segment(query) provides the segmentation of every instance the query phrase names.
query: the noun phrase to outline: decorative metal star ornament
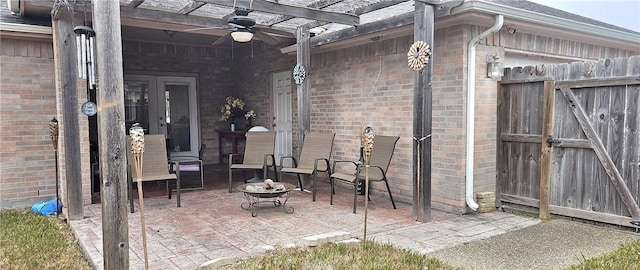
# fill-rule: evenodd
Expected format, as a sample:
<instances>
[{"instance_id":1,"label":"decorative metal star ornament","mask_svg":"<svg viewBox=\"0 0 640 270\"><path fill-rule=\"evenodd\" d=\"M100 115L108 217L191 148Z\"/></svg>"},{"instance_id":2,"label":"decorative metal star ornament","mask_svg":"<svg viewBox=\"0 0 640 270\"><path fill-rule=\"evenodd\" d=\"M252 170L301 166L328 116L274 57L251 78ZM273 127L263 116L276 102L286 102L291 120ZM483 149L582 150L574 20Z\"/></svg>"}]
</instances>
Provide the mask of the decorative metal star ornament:
<instances>
[{"instance_id":1,"label":"decorative metal star ornament","mask_svg":"<svg viewBox=\"0 0 640 270\"><path fill-rule=\"evenodd\" d=\"M302 84L306 76L306 71L303 65L297 63L293 70L293 75L295 83L298 85Z\"/></svg>"}]
</instances>

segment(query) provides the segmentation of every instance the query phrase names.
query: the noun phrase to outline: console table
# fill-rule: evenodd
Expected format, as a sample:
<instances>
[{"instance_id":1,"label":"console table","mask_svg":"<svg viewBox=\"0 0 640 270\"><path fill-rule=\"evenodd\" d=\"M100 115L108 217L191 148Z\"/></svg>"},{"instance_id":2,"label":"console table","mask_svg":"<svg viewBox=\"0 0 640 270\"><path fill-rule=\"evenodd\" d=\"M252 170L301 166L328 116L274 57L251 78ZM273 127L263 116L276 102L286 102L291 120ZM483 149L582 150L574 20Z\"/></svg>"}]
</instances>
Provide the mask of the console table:
<instances>
[{"instance_id":1,"label":"console table","mask_svg":"<svg viewBox=\"0 0 640 270\"><path fill-rule=\"evenodd\" d=\"M238 154L238 142L245 140L246 131L239 131L221 130L217 130L219 137L219 158L221 164L223 163L223 159L228 158L229 154ZM231 141L231 153L224 152L223 145L224 147L224 141Z\"/></svg>"}]
</instances>

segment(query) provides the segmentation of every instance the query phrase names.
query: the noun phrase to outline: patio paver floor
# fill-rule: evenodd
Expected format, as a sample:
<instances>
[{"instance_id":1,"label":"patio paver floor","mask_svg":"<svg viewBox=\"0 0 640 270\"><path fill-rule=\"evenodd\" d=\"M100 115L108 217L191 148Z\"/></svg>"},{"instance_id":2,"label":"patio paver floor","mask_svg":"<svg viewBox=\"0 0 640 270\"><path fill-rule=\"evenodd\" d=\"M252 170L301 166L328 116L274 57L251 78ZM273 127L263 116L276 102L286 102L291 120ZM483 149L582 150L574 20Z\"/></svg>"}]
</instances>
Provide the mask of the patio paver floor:
<instances>
[{"instance_id":1,"label":"patio paver floor","mask_svg":"<svg viewBox=\"0 0 640 270\"><path fill-rule=\"evenodd\" d=\"M257 217L251 217L250 211L241 209L240 204L247 201L241 192L228 193L226 167L216 165L205 168L205 189L182 192L182 207L176 208L175 197L168 201L163 185L144 187L145 219L147 227L147 243L150 269L193 269L210 260L222 257L237 257L244 258L257 255L276 246L304 245L303 237L337 231L345 231L355 238L363 238L364 206L364 196L359 196L357 214L352 214L353 190L348 188L336 188L333 205L329 205L329 184L327 179L319 179L317 201L312 203L310 192L292 191L286 206L292 206L296 210L291 214L285 213L281 207L263 206ZM498 212L460 215L431 210L431 222L421 223L413 220L411 205L396 201L397 209L393 209L389 200L381 193L373 192L368 207L367 237L380 242L390 242L399 247L427 253L486 238L537 224L540 220ZM101 204L92 204L84 208L85 219L69 222L72 228L96 269L103 269L102 223ZM129 215L130 269L144 269L144 261L138 200L135 195L135 213ZM234 186L242 184L240 172L235 178ZM285 178L284 182L297 183L296 178Z\"/></svg>"}]
</instances>

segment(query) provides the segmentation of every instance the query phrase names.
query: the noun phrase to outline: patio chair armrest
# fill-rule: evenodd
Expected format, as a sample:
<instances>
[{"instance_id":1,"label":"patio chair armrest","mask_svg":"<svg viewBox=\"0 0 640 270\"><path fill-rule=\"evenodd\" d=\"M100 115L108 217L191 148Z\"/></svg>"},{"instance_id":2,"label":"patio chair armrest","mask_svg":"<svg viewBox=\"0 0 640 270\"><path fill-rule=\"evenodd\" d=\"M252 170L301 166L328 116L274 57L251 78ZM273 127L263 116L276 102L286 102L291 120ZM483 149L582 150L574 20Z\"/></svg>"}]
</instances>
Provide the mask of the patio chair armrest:
<instances>
[{"instance_id":1,"label":"patio chair armrest","mask_svg":"<svg viewBox=\"0 0 640 270\"><path fill-rule=\"evenodd\" d=\"M326 167L329 172L331 172L330 162L329 159L323 158L316 158L314 162L314 171L317 171L318 166L318 162L320 161L324 161L326 163Z\"/></svg>"},{"instance_id":2,"label":"patio chair armrest","mask_svg":"<svg viewBox=\"0 0 640 270\"><path fill-rule=\"evenodd\" d=\"M332 171L335 172L336 172L336 165L339 163L350 163L354 165L355 169L359 168L358 167L358 163L354 162L355 161L338 160L334 160L334 162L332 166Z\"/></svg>"},{"instance_id":3,"label":"patio chair armrest","mask_svg":"<svg viewBox=\"0 0 640 270\"><path fill-rule=\"evenodd\" d=\"M367 166L364 164L359 164L357 171L357 176L359 176L360 172L363 172L363 169ZM383 175L387 174L385 172L380 166L370 165L369 168L378 169Z\"/></svg>"},{"instance_id":4,"label":"patio chair armrest","mask_svg":"<svg viewBox=\"0 0 640 270\"><path fill-rule=\"evenodd\" d=\"M274 154L266 154L264 157L264 161L263 165L267 166L271 166L275 165L275 158ZM270 160L271 164L271 165L269 163Z\"/></svg>"},{"instance_id":5,"label":"patio chair armrest","mask_svg":"<svg viewBox=\"0 0 640 270\"><path fill-rule=\"evenodd\" d=\"M297 167L297 161L295 157L291 156L282 156L280 159L280 166L283 167L284 167L284 159L291 159L293 163L293 167Z\"/></svg>"},{"instance_id":6,"label":"patio chair armrest","mask_svg":"<svg viewBox=\"0 0 640 270\"><path fill-rule=\"evenodd\" d=\"M244 154L238 153L239 154L235 154L231 153L230 155L229 153L229 166L230 166L235 163L233 163L233 158L236 157L244 157Z\"/></svg>"},{"instance_id":7,"label":"patio chair armrest","mask_svg":"<svg viewBox=\"0 0 640 270\"><path fill-rule=\"evenodd\" d=\"M187 159L173 160L169 159L171 160L168 160L169 168L169 173L179 174L180 172L179 168L182 165L196 164L200 166L201 169L202 167L202 161L200 160Z\"/></svg>"},{"instance_id":8,"label":"patio chair armrest","mask_svg":"<svg viewBox=\"0 0 640 270\"><path fill-rule=\"evenodd\" d=\"M191 159L189 160L198 159L199 161L199 157L197 156L185 155L182 155L178 156L174 156L167 158L170 160L179 160L186 159L184 160Z\"/></svg>"},{"instance_id":9,"label":"patio chair armrest","mask_svg":"<svg viewBox=\"0 0 640 270\"><path fill-rule=\"evenodd\" d=\"M168 160L169 163L178 164L197 163L202 163L202 159L201 161L198 157L186 156L181 156L179 157L173 157Z\"/></svg>"}]
</instances>

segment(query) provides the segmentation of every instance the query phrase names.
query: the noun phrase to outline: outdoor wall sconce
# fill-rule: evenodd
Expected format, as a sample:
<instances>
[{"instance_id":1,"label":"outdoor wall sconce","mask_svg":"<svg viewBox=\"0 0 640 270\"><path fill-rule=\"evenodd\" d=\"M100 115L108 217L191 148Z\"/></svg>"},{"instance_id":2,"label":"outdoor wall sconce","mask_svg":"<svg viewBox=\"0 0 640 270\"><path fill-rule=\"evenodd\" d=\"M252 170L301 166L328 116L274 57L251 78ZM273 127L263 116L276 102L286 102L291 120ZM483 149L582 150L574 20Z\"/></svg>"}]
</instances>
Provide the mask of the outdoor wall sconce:
<instances>
[{"instance_id":1,"label":"outdoor wall sconce","mask_svg":"<svg viewBox=\"0 0 640 270\"><path fill-rule=\"evenodd\" d=\"M77 59L78 65L78 75L84 79L88 79L88 89L95 89L95 55L94 57L95 32L91 27L85 26L78 26L74 28L74 32L76 35Z\"/></svg>"},{"instance_id":2,"label":"outdoor wall sconce","mask_svg":"<svg viewBox=\"0 0 640 270\"><path fill-rule=\"evenodd\" d=\"M250 30L246 29L239 29L231 33L231 35L234 41L239 42L248 42L252 40L253 34Z\"/></svg>"},{"instance_id":3,"label":"outdoor wall sconce","mask_svg":"<svg viewBox=\"0 0 640 270\"><path fill-rule=\"evenodd\" d=\"M492 55L488 54L486 58L487 64L487 77L490 78L495 79L499 79L504 75L503 70L503 65L498 56L496 55Z\"/></svg>"}]
</instances>

